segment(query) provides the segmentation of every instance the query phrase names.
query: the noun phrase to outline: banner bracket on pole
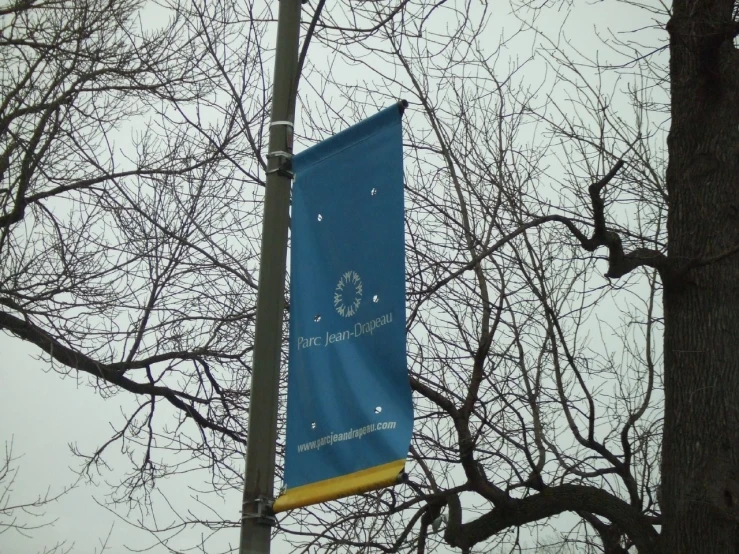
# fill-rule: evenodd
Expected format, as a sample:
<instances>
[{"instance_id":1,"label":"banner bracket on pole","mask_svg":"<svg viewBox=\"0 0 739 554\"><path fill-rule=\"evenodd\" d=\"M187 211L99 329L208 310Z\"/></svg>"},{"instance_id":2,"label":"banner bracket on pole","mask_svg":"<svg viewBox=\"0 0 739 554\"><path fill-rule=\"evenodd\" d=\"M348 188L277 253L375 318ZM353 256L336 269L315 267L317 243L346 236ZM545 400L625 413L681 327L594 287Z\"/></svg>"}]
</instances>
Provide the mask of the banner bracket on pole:
<instances>
[{"instance_id":1,"label":"banner bracket on pole","mask_svg":"<svg viewBox=\"0 0 739 554\"><path fill-rule=\"evenodd\" d=\"M279 160L279 166L274 169L266 171L266 175L275 174L292 179L294 178L294 174L292 170L292 155L290 152L282 151L275 151L267 154L267 159L278 158ZM279 123L283 124L286 122L281 122Z\"/></svg>"},{"instance_id":2,"label":"banner bracket on pole","mask_svg":"<svg viewBox=\"0 0 739 554\"><path fill-rule=\"evenodd\" d=\"M276 525L276 519L272 507L275 500L261 496L251 502L256 508L256 512L248 512L245 510L242 511L242 520L252 519L263 525L272 526ZM245 502L244 507L248 504Z\"/></svg>"}]
</instances>

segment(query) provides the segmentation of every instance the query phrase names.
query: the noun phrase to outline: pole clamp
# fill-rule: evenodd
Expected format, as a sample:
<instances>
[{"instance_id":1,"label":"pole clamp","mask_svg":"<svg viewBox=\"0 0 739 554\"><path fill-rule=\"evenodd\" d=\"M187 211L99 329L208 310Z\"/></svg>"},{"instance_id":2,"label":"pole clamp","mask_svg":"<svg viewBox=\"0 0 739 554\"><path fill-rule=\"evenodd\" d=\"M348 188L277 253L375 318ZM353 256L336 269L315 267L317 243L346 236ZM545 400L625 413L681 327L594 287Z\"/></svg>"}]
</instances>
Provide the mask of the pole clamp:
<instances>
[{"instance_id":1,"label":"pole clamp","mask_svg":"<svg viewBox=\"0 0 739 554\"><path fill-rule=\"evenodd\" d=\"M292 153L285 151L275 151L267 154L267 159L279 158L279 164L277 168L265 171L267 175L276 174L291 179L295 178L292 169Z\"/></svg>"},{"instance_id":2,"label":"pole clamp","mask_svg":"<svg viewBox=\"0 0 739 554\"><path fill-rule=\"evenodd\" d=\"M242 521L250 519L256 520L260 524L270 526L274 526L276 523L276 519L272 508L274 503L274 499L264 496L258 496L257 498L251 501L245 501L242 506ZM251 512L247 511L246 506L249 505L254 505L255 511Z\"/></svg>"}]
</instances>

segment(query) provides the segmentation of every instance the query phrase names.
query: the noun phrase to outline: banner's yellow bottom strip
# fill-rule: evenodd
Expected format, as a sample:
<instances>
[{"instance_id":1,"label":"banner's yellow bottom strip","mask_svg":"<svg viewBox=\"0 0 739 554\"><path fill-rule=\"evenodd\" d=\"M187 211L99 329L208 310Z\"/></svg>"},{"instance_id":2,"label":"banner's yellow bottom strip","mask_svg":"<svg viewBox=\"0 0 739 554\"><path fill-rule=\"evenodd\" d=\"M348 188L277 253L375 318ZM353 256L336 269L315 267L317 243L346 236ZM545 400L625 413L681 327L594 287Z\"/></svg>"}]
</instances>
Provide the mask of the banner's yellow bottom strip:
<instances>
[{"instance_id":1,"label":"banner's yellow bottom strip","mask_svg":"<svg viewBox=\"0 0 739 554\"><path fill-rule=\"evenodd\" d=\"M399 476L404 470L405 459L402 459L349 474L290 489L274 501L273 509L275 513L337 499L397 484Z\"/></svg>"}]
</instances>

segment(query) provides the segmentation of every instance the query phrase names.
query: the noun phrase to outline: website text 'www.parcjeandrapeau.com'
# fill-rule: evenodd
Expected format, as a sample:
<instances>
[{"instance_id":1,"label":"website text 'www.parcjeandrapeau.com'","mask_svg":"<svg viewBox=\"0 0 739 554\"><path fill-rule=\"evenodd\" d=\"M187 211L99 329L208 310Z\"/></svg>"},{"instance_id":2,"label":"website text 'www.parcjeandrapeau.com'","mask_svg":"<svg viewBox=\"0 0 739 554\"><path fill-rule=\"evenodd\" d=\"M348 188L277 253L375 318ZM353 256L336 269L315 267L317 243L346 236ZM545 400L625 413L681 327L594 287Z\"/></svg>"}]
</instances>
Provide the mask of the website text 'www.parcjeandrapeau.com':
<instances>
[{"instance_id":1,"label":"website text 'www.parcjeandrapeau.com'","mask_svg":"<svg viewBox=\"0 0 739 554\"><path fill-rule=\"evenodd\" d=\"M396 422L383 422L370 424L357 429L352 429L343 433L333 433L318 439L298 445L297 449L299 453L314 450L318 450L322 447L349 440L360 439L367 434L379 431L396 429Z\"/></svg>"}]
</instances>

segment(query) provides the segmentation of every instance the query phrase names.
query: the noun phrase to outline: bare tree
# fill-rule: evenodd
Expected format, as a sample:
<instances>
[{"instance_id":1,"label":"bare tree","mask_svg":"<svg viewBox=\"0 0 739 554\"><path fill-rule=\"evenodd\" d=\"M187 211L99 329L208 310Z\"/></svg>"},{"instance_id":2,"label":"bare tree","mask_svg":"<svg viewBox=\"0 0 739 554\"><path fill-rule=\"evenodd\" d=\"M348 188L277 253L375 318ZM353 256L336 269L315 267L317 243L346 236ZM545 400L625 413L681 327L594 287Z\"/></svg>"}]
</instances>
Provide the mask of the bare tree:
<instances>
[{"instance_id":1,"label":"bare tree","mask_svg":"<svg viewBox=\"0 0 739 554\"><path fill-rule=\"evenodd\" d=\"M84 375L97 393L107 397L126 390L137 401L109 441L85 456L88 470L105 465L105 449L117 442L132 456L131 473L112 498L132 502L145 501L157 477L184 470L181 463L163 455L167 450L180 452L188 464L232 477L230 467L221 467L222 461L240 456L244 440L255 287L257 225L264 163L261 153L267 102L261 28L240 25L240 19L260 14L234 12L234 2L149 4L133 0L15 1L0 10L1 92L0 131L0 330L37 346L60 375Z\"/></svg>"},{"instance_id":2,"label":"bare tree","mask_svg":"<svg viewBox=\"0 0 739 554\"><path fill-rule=\"evenodd\" d=\"M634 150L637 134L630 131L615 140L594 136L600 163L588 166L592 152L582 151L582 165L574 160L556 190L549 184L551 159L558 148L582 148L593 136L581 134L560 142L563 126L547 121L546 115L556 108L555 100L542 101L536 86L528 87L516 78L522 67L492 62L501 51L486 52L477 46L487 15L468 10L456 32L445 27L436 52L425 52L399 31L388 28L382 47L364 43L384 64L364 53L351 60L382 74L383 86L412 101L407 161L409 320L412 383L417 399L410 485L329 505L319 514L307 512L285 528L307 552L317 547L350 551L364 546L368 551L427 552L443 544L486 552L500 547L524 549L535 527L568 510L579 515L566 528L586 551L620 552L636 542L643 551L655 538L656 506L651 496L659 478L657 463L660 401L653 393L655 376L655 302L660 290L654 271L647 273L641 302L621 333L625 352L616 354L607 343L602 351L591 343L599 334L586 326L603 313L611 290L598 277L596 260L582 257L580 249L595 250L604 239L592 230L582 207L597 209L598 195L583 194L583 182L602 188L613 176L598 174L604 165L618 163L612 151L629 154L622 179L636 171ZM641 248L653 247L655 229L646 225L629 231L630 240ZM442 533L432 533L433 523L443 513L449 521ZM544 144L528 128L551 130ZM595 400L600 390L616 388L611 399ZM310 542L301 539L314 525L321 529ZM339 71L325 76L326 83L335 82Z\"/></svg>"},{"instance_id":3,"label":"bare tree","mask_svg":"<svg viewBox=\"0 0 739 554\"><path fill-rule=\"evenodd\" d=\"M17 533L27 537L32 536L34 531L53 525L56 520L47 518L45 510L74 487L74 485L63 489L57 493L52 493L50 489L32 499L19 500L15 492L21 457L13 455L13 441L5 445L4 455L0 464L0 535L12 533ZM67 540L43 549L43 554L66 554L71 551L73 544L68 544Z\"/></svg>"},{"instance_id":4,"label":"bare tree","mask_svg":"<svg viewBox=\"0 0 739 554\"><path fill-rule=\"evenodd\" d=\"M728 205L737 181L733 145L717 146L721 130L735 138L737 9L734 2L684 12L629 2L624 8L645 8L646 40L602 32L607 50L619 62L607 62L541 30L537 22L556 13L535 5L519 6L520 30L503 36L498 49L482 40L492 25L484 8L463 2L443 5L418 3L401 23L385 25L381 38L338 51L330 71L315 68L320 90L346 91L347 104L370 111L383 102L381 90L411 99L407 168L411 382L417 397L411 480L408 486L331 504L284 523L304 552L317 547L338 551L423 552L446 546L487 552L499 545L523 552L525 540L562 513L575 517L556 520L558 529L587 552L735 552L733 457L736 427L727 412L736 393L732 378L723 379L735 356L723 355L720 370L697 354L724 348L733 327L727 322L719 339L712 319L730 311L725 303L682 316L683 337L670 336L669 295L675 295L681 310L710 301L714 280L696 279L700 272L729 271L739 244L730 223L705 222ZM707 175L725 175L721 203L701 196L702 212L685 207L692 230L714 229L712 238L673 228L673 194L704 195L671 170L677 159L691 167L701 147L711 152ZM675 136L675 92L688 87L684 116L706 131L705 142L693 142L686 127L682 148L664 139ZM372 75L363 86L344 81L340 59ZM512 62L503 49L530 39L530 60ZM674 233L683 233L690 255L673 254ZM662 354L696 356L690 370ZM433 532L433 524L443 512L449 521L442 535ZM704 76L700 55L710 56L713 74ZM700 338L706 348L682 350ZM684 48L685 69L673 51ZM446 11L442 23L432 17L434 10ZM687 443L680 429L690 426L691 439ZM548 75L538 81L521 76Z\"/></svg>"},{"instance_id":5,"label":"bare tree","mask_svg":"<svg viewBox=\"0 0 739 554\"><path fill-rule=\"evenodd\" d=\"M601 26L599 55L581 51L544 22L556 19L563 3L512 5L517 27L496 31L497 7L465 2L400 1L307 6L301 64L300 140L308 145L401 96L411 101L406 128L407 254L409 365L417 410L407 485L292 512L280 520L280 531L302 552L525 551L541 532L556 529L562 547L585 552L736 552L737 456L736 286L739 243L736 222L738 94L736 1L674 2L670 7L620 3L639 17L641 34L621 35ZM143 3L126 0L25 0L2 7L0 146L0 329L39 347L60 374L83 373L100 395L128 391L138 401L109 442L87 456L87 470L104 467L106 448L120 442L131 459L130 473L111 496L112 503L150 503L158 479L196 470L208 473L212 494L240 489L248 399L269 72L271 7L255 2L167 2L141 17ZM200 524L216 532L238 526L238 514L183 512L166 528L139 521L160 537Z\"/></svg>"}]
</instances>

